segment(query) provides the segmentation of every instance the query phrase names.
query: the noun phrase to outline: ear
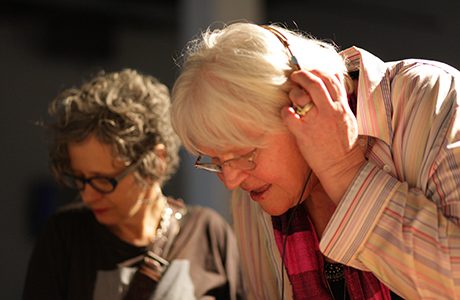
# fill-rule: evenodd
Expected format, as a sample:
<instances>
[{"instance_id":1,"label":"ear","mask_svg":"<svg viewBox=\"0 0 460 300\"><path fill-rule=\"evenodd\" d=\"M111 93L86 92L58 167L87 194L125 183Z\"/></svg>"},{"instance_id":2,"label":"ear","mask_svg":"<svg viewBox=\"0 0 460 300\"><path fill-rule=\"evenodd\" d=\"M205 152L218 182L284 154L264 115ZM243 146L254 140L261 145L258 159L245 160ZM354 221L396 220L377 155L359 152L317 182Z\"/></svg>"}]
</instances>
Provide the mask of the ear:
<instances>
[{"instance_id":1,"label":"ear","mask_svg":"<svg viewBox=\"0 0 460 300\"><path fill-rule=\"evenodd\" d=\"M157 168L159 169L160 173L163 173L166 169L166 159L167 155L166 148L164 144L157 144L154 149L154 152L158 160L157 161Z\"/></svg>"},{"instance_id":2,"label":"ear","mask_svg":"<svg viewBox=\"0 0 460 300\"><path fill-rule=\"evenodd\" d=\"M154 152L156 156L164 160L166 159L167 152L166 154L166 149L165 145L160 143L161 144L157 144L154 149Z\"/></svg>"}]
</instances>

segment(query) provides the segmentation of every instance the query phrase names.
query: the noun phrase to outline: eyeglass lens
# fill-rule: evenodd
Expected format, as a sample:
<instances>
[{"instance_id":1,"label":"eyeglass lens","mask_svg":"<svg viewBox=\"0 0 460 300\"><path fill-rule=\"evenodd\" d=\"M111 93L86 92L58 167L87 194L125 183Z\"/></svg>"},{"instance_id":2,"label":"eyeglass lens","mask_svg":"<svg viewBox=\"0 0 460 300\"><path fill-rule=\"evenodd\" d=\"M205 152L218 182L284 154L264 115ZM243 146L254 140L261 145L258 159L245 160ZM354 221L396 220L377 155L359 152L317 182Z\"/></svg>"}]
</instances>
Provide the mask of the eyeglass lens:
<instances>
[{"instance_id":1,"label":"eyeglass lens","mask_svg":"<svg viewBox=\"0 0 460 300\"><path fill-rule=\"evenodd\" d=\"M70 175L64 175L63 178L63 183L70 188L76 189L80 191L84 189L85 184L89 184L96 190L103 193L108 193L113 191L117 185L117 181L111 178L103 177L92 177L87 179Z\"/></svg>"},{"instance_id":2,"label":"eyeglass lens","mask_svg":"<svg viewBox=\"0 0 460 300\"><path fill-rule=\"evenodd\" d=\"M213 172L222 172L222 168L226 165L236 169L245 170L250 170L255 168L254 156L256 149L255 149L250 152L244 155L227 160L222 163L220 163L218 159L207 156L199 156L195 165L197 168Z\"/></svg>"}]
</instances>

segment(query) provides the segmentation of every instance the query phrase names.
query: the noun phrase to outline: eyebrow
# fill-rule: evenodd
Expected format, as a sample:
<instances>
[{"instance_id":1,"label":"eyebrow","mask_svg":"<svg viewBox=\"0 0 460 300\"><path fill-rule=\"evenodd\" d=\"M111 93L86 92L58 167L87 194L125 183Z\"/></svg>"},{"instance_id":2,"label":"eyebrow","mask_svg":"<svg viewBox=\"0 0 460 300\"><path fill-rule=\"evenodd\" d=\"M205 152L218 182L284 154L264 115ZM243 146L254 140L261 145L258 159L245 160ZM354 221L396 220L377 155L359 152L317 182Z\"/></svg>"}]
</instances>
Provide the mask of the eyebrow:
<instances>
[{"instance_id":1,"label":"eyebrow","mask_svg":"<svg viewBox=\"0 0 460 300\"><path fill-rule=\"evenodd\" d=\"M256 147L255 147L250 150L239 155L234 155L234 157L226 160L232 160L232 159L246 156L250 154L258 148ZM220 162L220 159L216 156L212 156L198 152L199 156L206 157L208 157L212 159L218 159ZM230 151L228 151L228 153L233 153Z\"/></svg>"},{"instance_id":2,"label":"eyebrow","mask_svg":"<svg viewBox=\"0 0 460 300\"><path fill-rule=\"evenodd\" d=\"M85 175L81 170L77 170L70 168L70 175L77 177L88 179L89 178L96 177L100 177L113 178L117 176L119 176L117 175L125 170L123 169L119 171L114 171L114 173L112 174L105 173L97 171L90 171L88 176Z\"/></svg>"}]
</instances>

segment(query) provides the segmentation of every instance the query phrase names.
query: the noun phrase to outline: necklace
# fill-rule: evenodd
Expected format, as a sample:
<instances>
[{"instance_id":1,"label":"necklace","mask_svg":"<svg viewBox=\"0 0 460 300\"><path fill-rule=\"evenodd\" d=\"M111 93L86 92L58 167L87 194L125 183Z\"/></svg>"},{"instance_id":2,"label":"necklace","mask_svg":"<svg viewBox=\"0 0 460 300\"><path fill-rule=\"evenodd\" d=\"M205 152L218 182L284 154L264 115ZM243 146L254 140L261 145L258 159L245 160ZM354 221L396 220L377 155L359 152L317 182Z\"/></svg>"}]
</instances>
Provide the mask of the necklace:
<instances>
[{"instance_id":1,"label":"necklace","mask_svg":"<svg viewBox=\"0 0 460 300\"><path fill-rule=\"evenodd\" d=\"M150 299L154 293L163 274L169 266L167 258L169 248L172 244L179 230L180 226L179 221L185 213L185 206L181 206L184 210L179 210L179 206L175 205L172 199L169 202L164 196L162 199L163 204L160 221L153 241L147 248L147 252L142 256L137 270L134 274L125 295L123 296L123 300L144 299Z\"/></svg>"},{"instance_id":2,"label":"necklace","mask_svg":"<svg viewBox=\"0 0 460 300\"><path fill-rule=\"evenodd\" d=\"M171 199L164 197L163 200L164 202L160 218L160 221L155 231L155 235L147 247L146 253L130 259L118 264L121 267L127 267L135 265L152 257L154 261L159 261L162 266L169 264L161 257L166 257L175 237L179 231L180 227L180 222L179 222L186 213L186 208L182 201Z\"/></svg>"},{"instance_id":3,"label":"necklace","mask_svg":"<svg viewBox=\"0 0 460 300\"><path fill-rule=\"evenodd\" d=\"M342 264L338 263L333 263L325 262L324 267L324 275L326 279L326 284L329 291L333 299L335 300L336 296L345 300L347 299L347 295L346 282L344 276L344 268ZM340 295L340 291L342 291L342 295ZM343 289L342 287L343 284Z\"/></svg>"},{"instance_id":4,"label":"necklace","mask_svg":"<svg viewBox=\"0 0 460 300\"><path fill-rule=\"evenodd\" d=\"M169 265L167 258L169 251L180 228L180 224L179 221L185 212L185 206L180 207L171 199L163 198L164 204L161 215L161 219L154 238L151 244L147 247L147 251L143 257L143 262L139 268L142 273L156 282L157 283Z\"/></svg>"},{"instance_id":5,"label":"necklace","mask_svg":"<svg viewBox=\"0 0 460 300\"><path fill-rule=\"evenodd\" d=\"M168 242L171 238L176 235L179 229L178 222L183 216L184 211L177 207L176 208L177 204L173 203L171 199L163 198L164 203L159 224L154 237L150 246L149 245L149 250L152 251L158 255L165 255L169 249L170 243L171 241Z\"/></svg>"},{"instance_id":6,"label":"necklace","mask_svg":"<svg viewBox=\"0 0 460 300\"><path fill-rule=\"evenodd\" d=\"M342 264L325 262L324 267L324 272L325 276L328 281L336 282L344 279L344 269Z\"/></svg>"}]
</instances>

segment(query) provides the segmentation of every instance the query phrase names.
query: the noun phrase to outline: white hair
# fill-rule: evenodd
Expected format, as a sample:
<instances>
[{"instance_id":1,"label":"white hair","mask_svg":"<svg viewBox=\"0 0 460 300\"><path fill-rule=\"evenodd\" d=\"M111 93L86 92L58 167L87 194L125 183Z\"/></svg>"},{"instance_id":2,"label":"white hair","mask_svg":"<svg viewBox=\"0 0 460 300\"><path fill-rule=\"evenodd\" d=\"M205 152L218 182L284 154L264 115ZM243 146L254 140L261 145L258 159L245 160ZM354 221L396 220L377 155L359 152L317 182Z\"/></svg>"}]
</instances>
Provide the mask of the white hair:
<instances>
[{"instance_id":1,"label":"white hair","mask_svg":"<svg viewBox=\"0 0 460 300\"><path fill-rule=\"evenodd\" d=\"M261 142L248 133L261 133L287 130L280 117L281 108L290 104L288 93L290 82L288 78L293 69L290 63L290 54L274 33L258 25L247 23L235 23L219 29L208 29L202 33L201 37L189 42L185 50L182 70L172 90L172 124L187 150L195 154L199 153L202 146L220 151L237 147L262 147ZM302 68L308 70L318 70L332 74L346 74L345 64L334 45L273 25L271 26L285 35L293 52Z\"/></svg>"}]
</instances>

